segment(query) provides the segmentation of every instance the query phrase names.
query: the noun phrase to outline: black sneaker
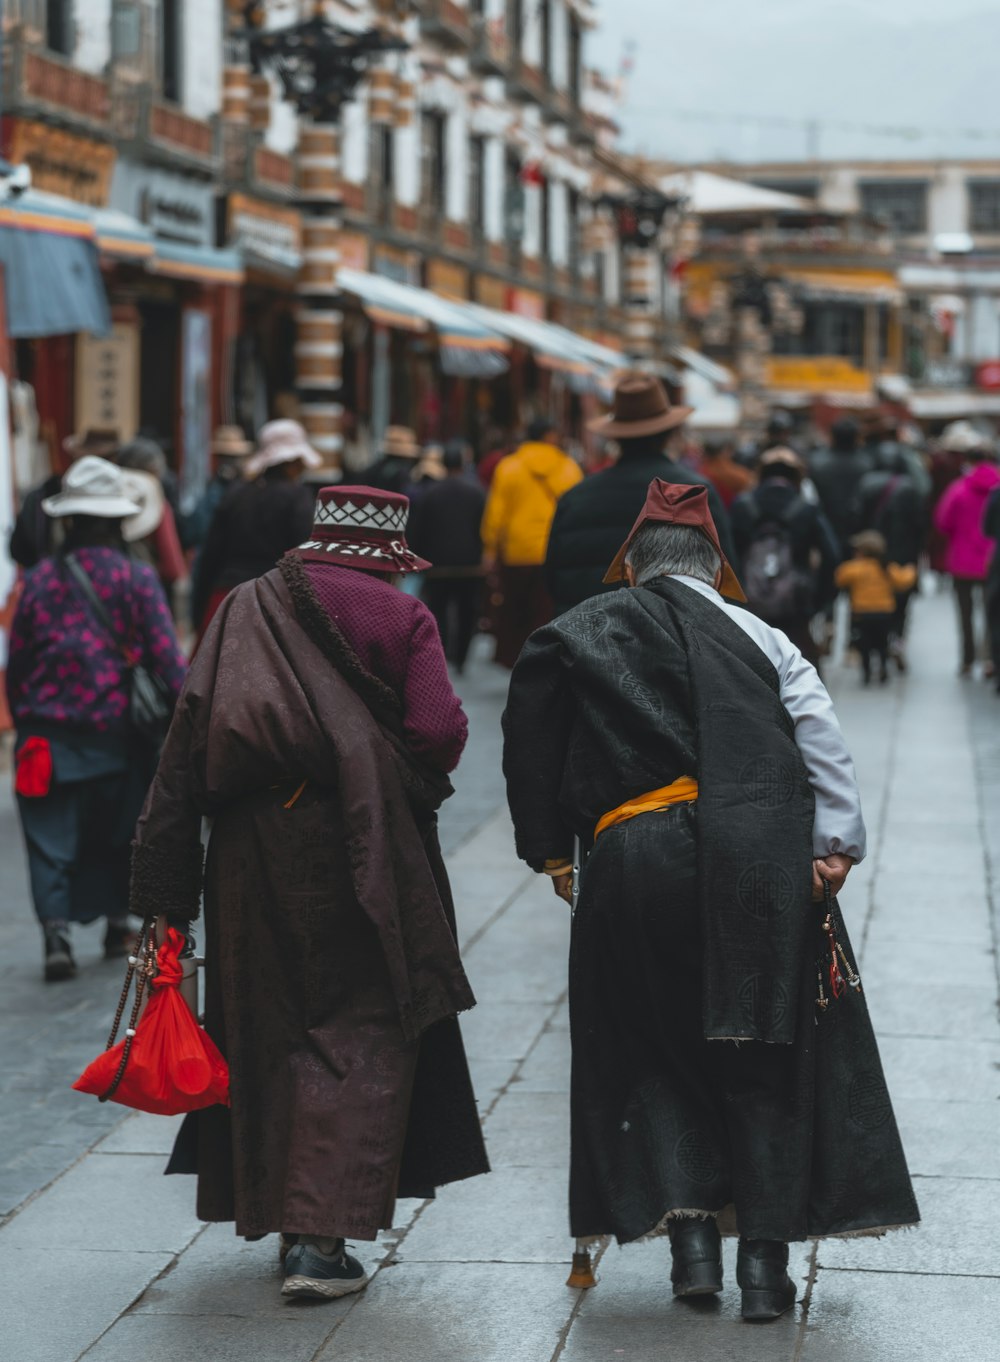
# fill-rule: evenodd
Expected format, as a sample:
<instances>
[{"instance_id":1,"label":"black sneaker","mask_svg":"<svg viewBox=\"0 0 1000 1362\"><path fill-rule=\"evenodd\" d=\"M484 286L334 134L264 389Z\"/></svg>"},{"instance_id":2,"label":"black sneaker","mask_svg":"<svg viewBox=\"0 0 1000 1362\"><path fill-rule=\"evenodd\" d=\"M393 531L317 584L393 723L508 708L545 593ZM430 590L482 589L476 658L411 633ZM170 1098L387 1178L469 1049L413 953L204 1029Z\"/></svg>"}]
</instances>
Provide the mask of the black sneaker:
<instances>
[{"instance_id":1,"label":"black sneaker","mask_svg":"<svg viewBox=\"0 0 1000 1362\"><path fill-rule=\"evenodd\" d=\"M284 1263L285 1280L282 1287L282 1295L291 1298L310 1297L324 1299L335 1299L361 1290L368 1284L368 1277L361 1263L346 1252L343 1239L328 1239L299 1236L298 1241L288 1249Z\"/></svg>"},{"instance_id":2,"label":"black sneaker","mask_svg":"<svg viewBox=\"0 0 1000 1362\"><path fill-rule=\"evenodd\" d=\"M68 938L64 930L58 927L44 927L44 979L48 982L54 982L72 978L76 973L76 966Z\"/></svg>"}]
</instances>

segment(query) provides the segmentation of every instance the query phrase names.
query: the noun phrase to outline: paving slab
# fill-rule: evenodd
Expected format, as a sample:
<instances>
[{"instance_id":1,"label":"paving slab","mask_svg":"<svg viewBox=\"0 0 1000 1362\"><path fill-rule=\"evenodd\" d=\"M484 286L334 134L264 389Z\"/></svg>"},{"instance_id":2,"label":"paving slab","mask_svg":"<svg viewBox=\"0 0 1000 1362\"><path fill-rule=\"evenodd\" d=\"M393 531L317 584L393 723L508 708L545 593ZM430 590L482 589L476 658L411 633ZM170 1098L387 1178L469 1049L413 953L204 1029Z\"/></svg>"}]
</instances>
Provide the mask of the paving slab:
<instances>
[{"instance_id":1,"label":"paving slab","mask_svg":"<svg viewBox=\"0 0 1000 1362\"><path fill-rule=\"evenodd\" d=\"M997 1215L1000 1182L974 1178L963 1179L917 1177L913 1183L922 1217L920 1230L899 1230L881 1238L831 1239L818 1245L817 1260L823 1268L854 1269L888 1274L926 1273L947 1268L947 1275L986 1276L1000 1278L1000 1219Z\"/></svg>"},{"instance_id":2,"label":"paving slab","mask_svg":"<svg viewBox=\"0 0 1000 1362\"><path fill-rule=\"evenodd\" d=\"M996 1336L993 1324L1000 1315L1000 1280L987 1278L887 1274L875 1272L824 1271L820 1273L813 1293L801 1356L803 1362L996 1362Z\"/></svg>"},{"instance_id":3,"label":"paving slab","mask_svg":"<svg viewBox=\"0 0 1000 1362\"><path fill-rule=\"evenodd\" d=\"M911 1173L927 1176L964 1177L993 1180L1000 1179L1000 1103L985 1101L944 1102L937 1099L913 1099L895 1094L894 1106ZM994 1205L1000 1210L1000 1194Z\"/></svg>"},{"instance_id":4,"label":"paving slab","mask_svg":"<svg viewBox=\"0 0 1000 1362\"><path fill-rule=\"evenodd\" d=\"M912 1098L924 1098L942 1102L1000 1100L1000 1041L973 1042L963 1039L883 1036L879 1040L879 1047L890 1092Z\"/></svg>"},{"instance_id":5,"label":"paving slab","mask_svg":"<svg viewBox=\"0 0 1000 1362\"><path fill-rule=\"evenodd\" d=\"M554 1008L549 1002L528 1003L486 1000L461 1017L461 1025L467 1051L470 1055L481 1056L492 1059L508 1059L520 1060L526 1056L546 1026Z\"/></svg>"},{"instance_id":6,"label":"paving slab","mask_svg":"<svg viewBox=\"0 0 1000 1362\"><path fill-rule=\"evenodd\" d=\"M226 1362L311 1362L336 1322L336 1312L351 1308L333 1301L303 1304L286 1303L282 1314L271 1318L235 1318L228 1316L126 1314L81 1357L80 1362L194 1362L194 1358Z\"/></svg>"},{"instance_id":7,"label":"paving slab","mask_svg":"<svg viewBox=\"0 0 1000 1362\"><path fill-rule=\"evenodd\" d=\"M867 941L863 955L866 978L871 981L876 990L910 991L919 994L926 983L967 986L995 991L997 976L996 953L991 945L951 941L931 942L919 935L908 935L899 940L889 941L882 937Z\"/></svg>"},{"instance_id":8,"label":"paving slab","mask_svg":"<svg viewBox=\"0 0 1000 1362\"><path fill-rule=\"evenodd\" d=\"M452 1362L547 1362L557 1349L576 1295L565 1287L566 1268L551 1264L471 1263L424 1264L404 1262L382 1271L317 1358L316 1362ZM428 1309L429 1301L440 1302L438 1308Z\"/></svg>"},{"instance_id":9,"label":"paving slab","mask_svg":"<svg viewBox=\"0 0 1000 1362\"><path fill-rule=\"evenodd\" d=\"M102 1154L144 1154L169 1156L184 1117L169 1117L146 1113L132 1113L95 1146L94 1152Z\"/></svg>"},{"instance_id":10,"label":"paving slab","mask_svg":"<svg viewBox=\"0 0 1000 1362\"><path fill-rule=\"evenodd\" d=\"M984 986L932 983L922 981L871 989L868 1001L873 1023L880 1034L962 1038L975 1042L992 1039L997 1035L997 993L995 984Z\"/></svg>"},{"instance_id":11,"label":"paving slab","mask_svg":"<svg viewBox=\"0 0 1000 1362\"><path fill-rule=\"evenodd\" d=\"M571 1065L571 1048L568 1030L552 1026L542 1034L520 1072L518 1086L522 1092L568 1093L570 1089Z\"/></svg>"},{"instance_id":12,"label":"paving slab","mask_svg":"<svg viewBox=\"0 0 1000 1362\"><path fill-rule=\"evenodd\" d=\"M492 1168L548 1168L563 1170L569 1166L570 1115L568 1094L563 1093L531 1092L517 1086L504 1094L485 1123L484 1130Z\"/></svg>"},{"instance_id":13,"label":"paving slab","mask_svg":"<svg viewBox=\"0 0 1000 1362\"><path fill-rule=\"evenodd\" d=\"M171 1261L171 1254L98 1251L67 1247L56 1237L43 1246L13 1247L5 1239L0 1245L0 1277L3 1287L0 1309L1 1355L10 1362L72 1362L114 1322Z\"/></svg>"},{"instance_id":14,"label":"paving slab","mask_svg":"<svg viewBox=\"0 0 1000 1362\"><path fill-rule=\"evenodd\" d=\"M10 1249L42 1248L56 1244L62 1249L102 1249L138 1252L179 1252L197 1235L200 1226L194 1215L194 1188L192 1178L163 1176L163 1161L160 1155L125 1154L89 1155L3 1227L0 1245Z\"/></svg>"},{"instance_id":15,"label":"paving slab","mask_svg":"<svg viewBox=\"0 0 1000 1362\"><path fill-rule=\"evenodd\" d=\"M568 1169L500 1167L488 1176L475 1178L448 1188L423 1214L401 1244L398 1255L402 1261L561 1263L568 1273L573 1247L569 1234L567 1202Z\"/></svg>"},{"instance_id":16,"label":"paving slab","mask_svg":"<svg viewBox=\"0 0 1000 1362\"><path fill-rule=\"evenodd\" d=\"M723 1362L793 1362L799 1333L801 1306L797 1306L780 1319L764 1327L747 1326L739 1317L740 1294L735 1282L735 1243L727 1240L724 1246L725 1289L721 1296L691 1301L675 1300L670 1293L670 1249L664 1238L619 1249L611 1246L600 1259L598 1287L583 1293L580 1311L571 1328L561 1362L652 1362L670 1358L682 1362L703 1358ZM790 1271L801 1296L805 1290L809 1250L800 1244L790 1254Z\"/></svg>"}]
</instances>

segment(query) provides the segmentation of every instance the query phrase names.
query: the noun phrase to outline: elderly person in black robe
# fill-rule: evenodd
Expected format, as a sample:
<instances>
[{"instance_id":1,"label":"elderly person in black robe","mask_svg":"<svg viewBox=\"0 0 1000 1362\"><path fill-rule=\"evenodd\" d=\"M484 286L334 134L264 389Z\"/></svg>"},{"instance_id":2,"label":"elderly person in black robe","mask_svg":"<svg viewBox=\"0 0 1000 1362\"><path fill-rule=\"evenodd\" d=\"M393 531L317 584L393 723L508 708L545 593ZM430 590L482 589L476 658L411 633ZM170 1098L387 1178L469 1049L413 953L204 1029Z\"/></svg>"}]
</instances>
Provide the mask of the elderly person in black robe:
<instances>
[{"instance_id":1,"label":"elderly person in black robe","mask_svg":"<svg viewBox=\"0 0 1000 1362\"><path fill-rule=\"evenodd\" d=\"M665 1232L671 1237L675 1295L705 1295L722 1289L720 1231L740 1234L737 1272L745 1319L773 1319L793 1305L796 1289L787 1274L789 1240L880 1232L916 1222L918 1214L851 951L833 898L866 846L853 767L827 694L814 669L783 634L722 598L743 596L721 551L704 488L653 481L644 509L607 577L633 587L586 601L531 637L514 671L505 719L505 768L519 854L570 900L574 837L586 853L573 923L570 967L572 1155L570 1225L578 1240L613 1234L622 1243Z\"/></svg>"},{"instance_id":2,"label":"elderly person in black robe","mask_svg":"<svg viewBox=\"0 0 1000 1362\"><path fill-rule=\"evenodd\" d=\"M193 662L135 838L132 907L144 917L155 911L180 928L197 916L202 883L201 819L213 818L203 882L207 938L206 1027L231 1067L231 1108L209 1107L187 1118L168 1171L198 1172L198 1214L207 1221L232 1221L247 1239L281 1231L286 1255L283 1295L330 1298L361 1289L367 1280L362 1264L345 1251L344 1238L370 1240L392 1224L395 1197L430 1197L438 1186L488 1170L482 1137L456 1015L474 1001L459 958L450 890L437 839L436 816L467 736L466 719L451 687L434 618L421 602L397 589L401 574L428 568L406 545L407 498L367 487L323 488L311 536L264 577L238 585L222 603Z\"/></svg>"}]
</instances>

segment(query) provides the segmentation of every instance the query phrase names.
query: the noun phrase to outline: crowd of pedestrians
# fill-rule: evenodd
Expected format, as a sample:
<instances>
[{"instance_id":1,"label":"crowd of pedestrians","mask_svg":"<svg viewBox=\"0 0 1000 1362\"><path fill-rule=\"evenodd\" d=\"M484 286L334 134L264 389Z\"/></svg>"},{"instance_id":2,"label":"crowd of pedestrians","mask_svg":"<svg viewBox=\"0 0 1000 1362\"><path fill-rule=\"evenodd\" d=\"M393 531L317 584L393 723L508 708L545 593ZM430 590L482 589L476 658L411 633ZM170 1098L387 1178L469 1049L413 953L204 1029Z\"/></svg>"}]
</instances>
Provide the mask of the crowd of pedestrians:
<instances>
[{"instance_id":1,"label":"crowd of pedestrians","mask_svg":"<svg viewBox=\"0 0 1000 1362\"><path fill-rule=\"evenodd\" d=\"M843 593L863 684L906 670L905 619L925 565L950 579L959 618L961 676L995 677L1000 654L1000 467L993 437L968 422L953 422L928 450L903 437L883 412L835 421L822 441L778 411L760 438L691 440L684 408L648 373L620 375L607 414L589 422L603 464L587 475L551 417L485 442L480 461L465 438L423 446L410 429L392 425L360 480L317 489L322 460L295 419L215 433L212 480L195 506L183 507L161 447L144 435L122 446L107 432L85 431L65 445L68 471L25 496L10 548L26 572L10 634L6 697L16 726L15 783L48 982L75 974L70 924L104 918L107 956L134 951L131 911L188 940L203 900L210 943L205 1028L230 1061L231 1107L191 1111L170 1168L199 1174L199 1212L251 1238L280 1233L287 1295L333 1297L361 1289L368 1278L344 1239L370 1240L392 1223L394 1201L488 1169L456 1015L471 1004L434 819L468 737L450 675L464 672L477 632L493 635L495 662L512 671L504 762L519 854L577 908L570 985L574 1053L572 1223L578 1236L669 1234L676 1296L716 1293L723 1286L716 1208L729 1205L741 1237L737 1268L745 1319L774 1319L793 1304L787 1241L836 1233L878 1233L919 1219L886 1093L877 1089L885 1119L867 1143L843 1125L847 1042L882 1083L864 1004L812 1046L802 935L783 926L788 894L826 899L834 997L857 977L832 898L866 847L853 769L819 674ZM675 1126L692 1155L651 1166L643 1152ZM814 1129L837 1151L822 1166L811 1161ZM699 921L726 908L727 930L704 936ZM802 797L773 799L774 771ZM212 819L208 865L201 844L204 819Z\"/></svg>"}]
</instances>

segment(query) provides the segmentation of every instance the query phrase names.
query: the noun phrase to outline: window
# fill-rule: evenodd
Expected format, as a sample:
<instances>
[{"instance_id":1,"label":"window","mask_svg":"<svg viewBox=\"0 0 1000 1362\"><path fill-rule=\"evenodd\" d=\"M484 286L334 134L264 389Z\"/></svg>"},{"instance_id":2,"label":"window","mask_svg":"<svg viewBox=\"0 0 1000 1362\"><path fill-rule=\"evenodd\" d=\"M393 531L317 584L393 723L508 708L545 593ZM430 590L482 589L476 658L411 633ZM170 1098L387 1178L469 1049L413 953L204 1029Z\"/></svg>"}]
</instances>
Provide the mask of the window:
<instances>
[{"instance_id":1,"label":"window","mask_svg":"<svg viewBox=\"0 0 1000 1362\"><path fill-rule=\"evenodd\" d=\"M519 56L521 51L523 37L524 19L524 7L523 0L508 0L508 29L511 39L511 44L515 55Z\"/></svg>"},{"instance_id":2,"label":"window","mask_svg":"<svg viewBox=\"0 0 1000 1362\"><path fill-rule=\"evenodd\" d=\"M166 99L180 103L182 95L181 84L181 30L182 0L161 0L159 9L160 15L160 57L162 93Z\"/></svg>"},{"instance_id":3,"label":"window","mask_svg":"<svg viewBox=\"0 0 1000 1362\"><path fill-rule=\"evenodd\" d=\"M580 231L579 227L580 205L580 193L571 187L567 192L567 259L570 276L574 283L578 282L580 271Z\"/></svg>"},{"instance_id":4,"label":"window","mask_svg":"<svg viewBox=\"0 0 1000 1362\"><path fill-rule=\"evenodd\" d=\"M433 218L439 219L444 215L446 200L446 115L438 112L424 112L422 116L422 167L423 201L426 209Z\"/></svg>"},{"instance_id":5,"label":"window","mask_svg":"<svg viewBox=\"0 0 1000 1362\"><path fill-rule=\"evenodd\" d=\"M897 232L906 233L918 233L927 230L927 182L894 181L869 182L860 184L862 210L867 215L881 220Z\"/></svg>"},{"instance_id":6,"label":"window","mask_svg":"<svg viewBox=\"0 0 1000 1362\"><path fill-rule=\"evenodd\" d=\"M513 268L519 264L521 256L521 246L525 223L525 194L521 176L522 170L521 164L516 152L508 147L505 158L504 191L504 231L509 263Z\"/></svg>"},{"instance_id":7,"label":"window","mask_svg":"<svg viewBox=\"0 0 1000 1362\"><path fill-rule=\"evenodd\" d=\"M480 136L471 136L469 143L469 220L473 235L477 240L481 240L485 231L486 138Z\"/></svg>"},{"instance_id":8,"label":"window","mask_svg":"<svg viewBox=\"0 0 1000 1362\"><path fill-rule=\"evenodd\" d=\"M802 353L806 354L842 356L860 363L864 356L864 308L859 304L823 302L819 303L805 303Z\"/></svg>"},{"instance_id":9,"label":"window","mask_svg":"<svg viewBox=\"0 0 1000 1362\"><path fill-rule=\"evenodd\" d=\"M968 186L970 211L969 216L970 231L975 232L1000 233L1000 181L971 181Z\"/></svg>"},{"instance_id":10,"label":"window","mask_svg":"<svg viewBox=\"0 0 1000 1362\"><path fill-rule=\"evenodd\" d=\"M373 216L379 225L385 225L390 221L393 193L394 171L394 130L392 126L373 123L370 127L370 157L369 178L373 199L372 208Z\"/></svg>"},{"instance_id":11,"label":"window","mask_svg":"<svg viewBox=\"0 0 1000 1362\"><path fill-rule=\"evenodd\" d=\"M551 79L552 73L552 23L551 0L539 0L538 7L538 21L541 33L542 70L547 78Z\"/></svg>"},{"instance_id":12,"label":"window","mask_svg":"<svg viewBox=\"0 0 1000 1362\"><path fill-rule=\"evenodd\" d=\"M72 14L70 0L46 0L45 13L46 35L46 45L51 51L70 57L74 50Z\"/></svg>"},{"instance_id":13,"label":"window","mask_svg":"<svg viewBox=\"0 0 1000 1362\"><path fill-rule=\"evenodd\" d=\"M545 178L541 181L539 195L539 211L540 219L539 234L540 258L545 265L551 260L551 237L552 197L549 179Z\"/></svg>"},{"instance_id":14,"label":"window","mask_svg":"<svg viewBox=\"0 0 1000 1362\"><path fill-rule=\"evenodd\" d=\"M573 105L579 105L581 96L582 72L582 32L579 21L575 15L571 15L569 21L568 48L569 92Z\"/></svg>"}]
</instances>

